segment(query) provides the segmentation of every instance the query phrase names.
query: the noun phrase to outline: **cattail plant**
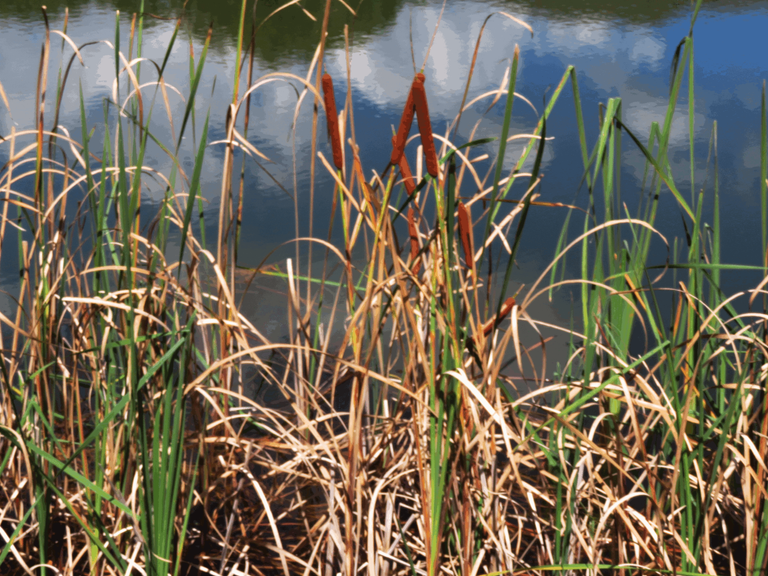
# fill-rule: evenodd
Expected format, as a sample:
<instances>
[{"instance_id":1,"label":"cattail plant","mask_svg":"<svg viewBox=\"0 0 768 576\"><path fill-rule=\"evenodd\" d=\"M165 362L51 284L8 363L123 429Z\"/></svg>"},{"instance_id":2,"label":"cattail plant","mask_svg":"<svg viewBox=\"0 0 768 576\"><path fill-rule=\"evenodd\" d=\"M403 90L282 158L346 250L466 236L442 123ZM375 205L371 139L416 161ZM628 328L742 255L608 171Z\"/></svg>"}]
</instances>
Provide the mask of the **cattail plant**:
<instances>
[{"instance_id":1,"label":"cattail plant","mask_svg":"<svg viewBox=\"0 0 768 576\"><path fill-rule=\"evenodd\" d=\"M391 164L400 166L403 171L400 161L402 157L415 112L417 117L420 135L424 152L426 158L427 172L435 179L438 175L438 164L430 120L426 94L424 87L425 77L424 73L417 73L411 86L395 139L393 143L393 148L390 160Z\"/></svg>"},{"instance_id":2,"label":"cattail plant","mask_svg":"<svg viewBox=\"0 0 768 576\"><path fill-rule=\"evenodd\" d=\"M424 152L426 159L427 172L434 178L438 178L438 162L433 137L424 83L423 79L413 84L412 89L414 106L416 111L420 135Z\"/></svg>"},{"instance_id":3,"label":"cattail plant","mask_svg":"<svg viewBox=\"0 0 768 576\"><path fill-rule=\"evenodd\" d=\"M343 153L337 112L332 77L326 72L322 77L322 84L327 121L327 126L332 147L334 165L339 170L343 170Z\"/></svg>"},{"instance_id":4,"label":"cattail plant","mask_svg":"<svg viewBox=\"0 0 768 576\"><path fill-rule=\"evenodd\" d=\"M417 74L412 83L401 118L398 130L396 134L390 161L392 165L398 165L403 153L410 131L415 111L414 99L413 94L415 85L419 84L423 84L425 76L422 73Z\"/></svg>"},{"instance_id":5,"label":"cattail plant","mask_svg":"<svg viewBox=\"0 0 768 576\"><path fill-rule=\"evenodd\" d=\"M407 216L410 244L410 254L412 265L412 272L414 275L418 274L421 264L419 257L420 249L418 234L418 229L415 220L415 212L412 206L410 206L408 212Z\"/></svg>"},{"instance_id":6,"label":"cattail plant","mask_svg":"<svg viewBox=\"0 0 768 576\"><path fill-rule=\"evenodd\" d=\"M462 247L465 257L466 266L470 275L474 275L475 266L474 261L474 245L472 225L471 215L470 211L463 202L459 201L457 208L458 216L458 229Z\"/></svg>"},{"instance_id":7,"label":"cattail plant","mask_svg":"<svg viewBox=\"0 0 768 576\"><path fill-rule=\"evenodd\" d=\"M408 194L413 194L416 189L416 183L412 174L405 154L401 154L397 164L399 168L402 179ZM396 137L392 137L393 151L396 146Z\"/></svg>"}]
</instances>

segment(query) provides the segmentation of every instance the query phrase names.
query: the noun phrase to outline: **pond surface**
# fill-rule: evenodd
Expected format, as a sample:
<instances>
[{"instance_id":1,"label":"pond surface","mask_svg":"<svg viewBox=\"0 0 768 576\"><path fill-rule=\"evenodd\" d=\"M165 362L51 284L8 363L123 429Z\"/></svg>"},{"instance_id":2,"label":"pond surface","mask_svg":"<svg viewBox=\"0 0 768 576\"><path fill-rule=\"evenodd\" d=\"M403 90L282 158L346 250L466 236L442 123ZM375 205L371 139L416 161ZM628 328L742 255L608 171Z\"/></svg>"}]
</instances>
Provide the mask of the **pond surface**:
<instances>
[{"instance_id":1,"label":"pond surface","mask_svg":"<svg viewBox=\"0 0 768 576\"><path fill-rule=\"evenodd\" d=\"M488 14L501 10L530 23L535 35L501 15L491 18L484 32L469 98L500 86L517 43L522 53L516 90L540 111L570 63L577 69L590 148L597 138L599 103L620 95L625 123L645 141L653 121L662 123L667 106L671 60L678 44L688 31L691 7L689 2L596 0L584 1L449 1L426 63L426 85L434 131L443 132L458 112L480 27ZM764 2L705 2L695 27L695 189L705 185L704 219L711 222L712 176L705 181L708 146L714 119L719 123L719 158L724 262L758 264L761 256L760 191L760 88L768 73L763 32L768 28L768 10ZM367 172L383 169L389 156L391 127L397 124L414 70L410 38L417 67L421 65L441 10L441 2L365 1L358 5L356 18L339 2L334 0L325 65L335 79L337 95L346 89L344 24L352 30L350 65L357 140ZM293 176L292 125L297 92L288 83L272 83L253 94L249 141L272 160L268 174L253 163L246 163L245 213L240 266L255 266L266 256L275 261L294 253L281 245L295 237L293 195L301 209L299 236L307 233L312 102L303 105L296 126L296 182ZM209 24L213 23L211 49L196 101L196 136L209 109L211 113L211 141L222 139L225 115L233 91L239 0L190 0L186 5L181 34L167 64L166 81L186 94L189 86L189 44L198 58ZM39 6L28 0L0 1L0 79L10 102L12 118L0 103L0 134L33 126L37 71L45 30ZM256 33L254 79L277 70L305 77L319 37L324 1L309 0L278 13ZM567 87L548 123L548 135L556 137L545 150L541 200L587 206L586 190L578 188L582 172L572 95ZM83 49L86 67L72 66L59 122L80 138L79 86L81 82L89 128L102 122L115 73L114 52L104 43ZM121 49L127 51L131 17L140 4L134 0L47 1L51 28L62 29L66 5L70 7L67 33L76 44L115 38L115 10L120 10ZM519 259L521 281L526 281L551 260L566 211L562 209L532 209ZM145 22L143 55L161 62L184 4L179 0L146 0ZM687 100L682 92L672 132L669 157L679 190L690 196ZM634 215L639 198L645 159L628 145L622 159L622 199ZM213 144L206 154L204 195L211 201L209 223L214 228L224 147ZM668 239L685 236L681 214L671 195L665 191L656 225ZM330 211L330 181L320 165L315 208L316 235L324 236ZM513 130L530 133L538 119L536 113L519 100L514 109ZM727 293L754 286L760 275L741 272L723 276L723 288ZM503 102L487 115L477 136L497 136L503 115ZM156 133L171 142L174 132L158 100L153 121ZM465 114L457 140L465 140L486 106ZM156 148L149 151L147 165L168 173L171 162ZM259 21L284 2L262 0L255 9ZM183 114L184 101L170 91L170 104L177 119ZM62 52L54 49L49 78L55 80ZM145 202L155 201L163 195L161 187L144 190ZM331 157L321 125L320 151ZM192 166L192 136L183 166ZM511 166L516 159L513 146L504 164ZM3 259L3 277L14 274ZM654 256L662 264L667 255L663 250ZM145 66L143 79L150 80L150 68ZM493 157L497 145L492 143L487 150Z\"/></svg>"}]
</instances>

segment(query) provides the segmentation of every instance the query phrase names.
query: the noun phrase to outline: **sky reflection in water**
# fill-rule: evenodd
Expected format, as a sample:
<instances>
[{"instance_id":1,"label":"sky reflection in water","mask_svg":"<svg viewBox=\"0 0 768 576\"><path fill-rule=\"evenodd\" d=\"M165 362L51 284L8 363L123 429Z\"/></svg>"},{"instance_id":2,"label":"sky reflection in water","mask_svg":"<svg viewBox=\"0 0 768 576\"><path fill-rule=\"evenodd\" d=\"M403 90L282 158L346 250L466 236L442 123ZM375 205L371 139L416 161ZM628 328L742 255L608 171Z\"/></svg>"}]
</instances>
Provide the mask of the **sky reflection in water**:
<instances>
[{"instance_id":1,"label":"sky reflection in water","mask_svg":"<svg viewBox=\"0 0 768 576\"><path fill-rule=\"evenodd\" d=\"M583 16L576 20L518 5L463 1L448 3L426 66L426 87L435 131L443 133L458 111L479 30L486 16L500 8L530 23L536 34L497 14L486 26L470 90L470 98L500 86L516 43L522 48L517 90L540 111L570 63L577 68L590 147L597 136L598 103L621 95L625 123L645 141L653 120L662 123L667 106L670 63L677 44L688 32L689 16L686 11L652 24ZM756 263L760 260L759 139L760 90L768 65L758 43L768 22L768 11L757 4L730 11L702 11L695 28L695 72L696 188L703 184L712 120L718 119L724 262ZM352 47L350 60L357 138L366 171L384 169L389 152L391 127L397 123L414 69L409 41L412 33L417 68L421 65L440 12L440 3L402 4L393 19L375 33L359 37ZM290 194L298 192L301 206L307 206L311 124L311 100L304 103L297 123L296 158L299 179L294 190L291 129L297 95L294 87L282 81L268 84L254 93L249 140L275 162L268 168ZM275 247L295 236L292 199L250 162L247 167L243 265L255 265ZM7 19L4 23L0 79L8 94L17 130L32 126L36 75L44 26ZM567 87L551 118L547 132L556 138L545 148L542 199L586 205L586 190L576 191L582 172L571 92ZM103 121L103 99L110 95L115 69L112 49L103 44L83 50L87 68L73 65L60 120L79 139L78 81L83 83L89 127ZM198 133L210 105L212 122L211 140L222 139L225 108L231 97L235 56L232 45L218 42L209 57L196 104ZM565 211L534 210L521 260L549 262ZM670 159L679 190L690 196L687 101L684 90L679 99L671 136ZM70 23L68 33L76 43L113 38L114 12L90 4ZM623 157L622 198L634 214L644 167L642 155L627 144ZM189 83L188 41L181 37L170 59L165 80L185 94ZM144 55L160 63L172 35L172 22L155 23L144 32ZM255 77L278 70L306 77L308 60L288 55L269 62L257 58ZM207 151L204 195L211 200L218 196L223 148L218 144ZM684 235L679 211L668 194L661 206L657 227L670 238ZM326 53L326 66L334 77L339 99L345 88L346 56L337 43ZM321 166L317 189L317 223L324 231L328 216L329 181ZM524 102L515 102L513 131L530 132L538 117ZM503 115L503 101L486 115L476 137L497 136ZM465 114L457 140L464 141L487 107L488 99ZM153 115L154 130L170 144L171 128L160 100ZM148 165L168 174L171 162L153 145L148 152ZM748 273L725 278L726 291L754 284ZM180 97L170 92L176 131L185 105ZM8 135L12 123L4 107L0 113L0 133ZM121 48L127 49L130 18L123 15ZM191 170L192 132L188 134L183 165ZM522 147L514 145L509 149L504 166L512 167ZM52 81L60 60L56 49L51 60ZM321 125L320 151L330 156ZM142 70L144 82L155 77L148 64ZM156 199L161 193L161 186L145 192ZM61 16L52 18L52 27L61 28ZM195 53L200 54L201 42L194 39ZM711 174L706 187L711 200ZM486 148L494 156L497 143ZM297 9L292 17L305 18ZM407 150L414 155L415 141ZM306 214L301 223L306 234Z\"/></svg>"}]
</instances>

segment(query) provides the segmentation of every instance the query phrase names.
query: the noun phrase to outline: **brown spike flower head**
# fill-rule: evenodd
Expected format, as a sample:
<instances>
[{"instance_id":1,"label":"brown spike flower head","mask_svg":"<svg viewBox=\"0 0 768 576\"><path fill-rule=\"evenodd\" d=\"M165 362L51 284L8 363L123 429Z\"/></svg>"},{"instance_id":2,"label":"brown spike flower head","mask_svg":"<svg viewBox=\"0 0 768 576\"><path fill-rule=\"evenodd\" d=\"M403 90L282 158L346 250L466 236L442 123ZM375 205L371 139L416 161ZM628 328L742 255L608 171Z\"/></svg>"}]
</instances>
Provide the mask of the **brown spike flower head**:
<instances>
[{"instance_id":1,"label":"brown spike flower head","mask_svg":"<svg viewBox=\"0 0 768 576\"><path fill-rule=\"evenodd\" d=\"M414 86L418 83L423 85L425 78L424 74L418 73L415 77L409 92L396 137L393 145L393 149L390 161L392 165L398 165L403 154L405 145L408 138L413 120L415 109L413 97Z\"/></svg>"},{"instance_id":2,"label":"brown spike flower head","mask_svg":"<svg viewBox=\"0 0 768 576\"><path fill-rule=\"evenodd\" d=\"M438 162L432 132L425 89L423 81L414 83L412 87L413 99L417 117L420 135L426 160L427 171L433 178L437 178L438 174Z\"/></svg>"},{"instance_id":3,"label":"brown spike flower head","mask_svg":"<svg viewBox=\"0 0 768 576\"><path fill-rule=\"evenodd\" d=\"M343 167L343 157L340 132L332 79L328 73L325 73L322 78L322 83L327 119L327 125L332 147L334 164L337 169L341 170Z\"/></svg>"},{"instance_id":4,"label":"brown spike flower head","mask_svg":"<svg viewBox=\"0 0 768 576\"><path fill-rule=\"evenodd\" d=\"M418 230L415 221L415 213L413 207L411 206L408 211L407 219L408 223L410 242L410 249L411 261L413 262L413 266L412 270L413 274L417 274L421 265L421 260L417 258L420 248L418 238Z\"/></svg>"},{"instance_id":5,"label":"brown spike flower head","mask_svg":"<svg viewBox=\"0 0 768 576\"><path fill-rule=\"evenodd\" d=\"M400 157L398 164L406 189L409 195L415 193L416 185L408 164L406 156L403 153ZM396 137L392 138L393 147L396 145Z\"/></svg>"},{"instance_id":6,"label":"brown spike flower head","mask_svg":"<svg viewBox=\"0 0 768 576\"><path fill-rule=\"evenodd\" d=\"M516 299L513 297L508 297L503 304L499 313L497 317L490 320L483 326L482 331L486 336L490 334L493 329L495 325L502 321L510 312L516 303Z\"/></svg>"},{"instance_id":7,"label":"brown spike flower head","mask_svg":"<svg viewBox=\"0 0 768 576\"><path fill-rule=\"evenodd\" d=\"M474 270L474 253L472 227L471 214L469 210L462 201L458 203L458 224L459 234L465 257L466 264L470 272Z\"/></svg>"}]
</instances>

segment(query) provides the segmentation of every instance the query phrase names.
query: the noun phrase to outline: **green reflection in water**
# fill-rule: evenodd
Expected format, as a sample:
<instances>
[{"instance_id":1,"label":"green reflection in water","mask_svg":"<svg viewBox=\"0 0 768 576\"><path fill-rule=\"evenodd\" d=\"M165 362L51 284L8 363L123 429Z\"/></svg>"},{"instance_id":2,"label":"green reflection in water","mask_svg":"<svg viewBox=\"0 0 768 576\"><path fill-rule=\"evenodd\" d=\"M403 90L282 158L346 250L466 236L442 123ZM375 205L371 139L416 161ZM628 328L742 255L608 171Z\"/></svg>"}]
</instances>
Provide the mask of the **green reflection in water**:
<instances>
[{"instance_id":1,"label":"green reflection in water","mask_svg":"<svg viewBox=\"0 0 768 576\"><path fill-rule=\"evenodd\" d=\"M570 21L581 20L605 21L617 24L660 25L667 19L680 16L690 9L688 0L578 0L485 0L489 10L500 9L516 14L530 14L550 20ZM302 0L301 6L293 5L274 16L268 24L260 29L256 39L256 52L263 62L275 65L281 61L310 58L317 45L325 0ZM236 40L241 1L237 0L189 0L184 9L184 0L145 0L145 13L165 18L173 18L184 15L185 27L198 39L204 39L211 22L214 26L213 49L233 46ZM338 0L333 0L329 31L329 46L334 47L344 46L344 25L349 25L359 39L377 34L391 25L406 0L347 0L348 4L359 13L355 18ZM86 19L91 10L113 11L118 9L127 16L139 9L139 0L44 0L51 18L61 18L68 5L71 18ZM1 0L0 5L0 20L13 20L32 23L41 23L40 2L25 0ZM765 5L761 0L713 0L706 3L707 10L734 12ZM287 0L258 0L256 19L259 23L269 14L284 4ZM249 29L254 1L248 0ZM144 25L151 28L156 21L147 17ZM302 7L316 17L315 22L302 11ZM436 4L432 2L416 2L416 4ZM448 0L448 10L452 2L458 0Z\"/></svg>"},{"instance_id":2,"label":"green reflection in water","mask_svg":"<svg viewBox=\"0 0 768 576\"><path fill-rule=\"evenodd\" d=\"M298 60L311 58L319 39L325 0L303 0L300 7L296 5L290 6L273 16L268 23L260 28L256 37L256 53L264 63L277 63L284 59ZM210 24L214 27L212 45L214 49L232 46L236 43L241 0L190 0L184 9L184 0L145 0L144 13L166 19L184 16L184 27L200 40L204 39ZM377 34L393 22L405 0L389 0L385 2L364 2L356 17L338 1L334 0L329 26L329 47L344 46L344 25L350 25L358 39ZM87 20L89 11L96 10L108 11L119 10L126 15L131 14L139 8L139 0L46 0L49 17L59 19L63 17L65 7L69 7L71 19ZM13 20L37 24L42 24L40 5L28 0L3 0L0 4L0 20ZM285 4L287 0L258 0L255 22L260 23L275 10ZM253 1L249 0L247 10L247 31L250 32ZM158 21L148 16L145 20L145 28L150 28ZM358 0L350 0L349 5L356 9ZM315 16L314 22L303 10Z\"/></svg>"}]
</instances>

